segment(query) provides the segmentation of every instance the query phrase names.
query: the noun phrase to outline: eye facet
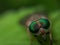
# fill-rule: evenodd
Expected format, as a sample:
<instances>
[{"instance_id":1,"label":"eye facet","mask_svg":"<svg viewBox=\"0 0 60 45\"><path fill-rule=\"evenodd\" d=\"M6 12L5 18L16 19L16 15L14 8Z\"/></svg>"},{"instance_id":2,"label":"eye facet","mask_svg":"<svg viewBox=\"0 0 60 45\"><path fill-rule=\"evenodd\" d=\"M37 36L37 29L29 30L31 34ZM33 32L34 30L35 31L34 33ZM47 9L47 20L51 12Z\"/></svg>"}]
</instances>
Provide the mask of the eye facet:
<instances>
[{"instance_id":1,"label":"eye facet","mask_svg":"<svg viewBox=\"0 0 60 45\"><path fill-rule=\"evenodd\" d=\"M38 32L40 28L38 24L34 21L30 24L29 28L30 32L35 33L37 33Z\"/></svg>"}]
</instances>

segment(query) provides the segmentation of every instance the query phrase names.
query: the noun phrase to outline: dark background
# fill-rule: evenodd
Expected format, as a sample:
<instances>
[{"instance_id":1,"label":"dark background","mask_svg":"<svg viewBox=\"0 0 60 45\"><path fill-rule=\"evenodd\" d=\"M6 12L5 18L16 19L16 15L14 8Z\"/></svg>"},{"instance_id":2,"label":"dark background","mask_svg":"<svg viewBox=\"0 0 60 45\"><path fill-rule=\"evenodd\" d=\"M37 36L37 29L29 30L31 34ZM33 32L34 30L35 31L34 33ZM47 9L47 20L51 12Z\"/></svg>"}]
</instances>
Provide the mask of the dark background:
<instances>
[{"instance_id":1,"label":"dark background","mask_svg":"<svg viewBox=\"0 0 60 45\"><path fill-rule=\"evenodd\" d=\"M9 9L16 9L24 7L29 7L42 4L42 5L46 6L49 11L59 9L60 7L60 1L58 0L0 0L0 13L1 13Z\"/></svg>"}]
</instances>

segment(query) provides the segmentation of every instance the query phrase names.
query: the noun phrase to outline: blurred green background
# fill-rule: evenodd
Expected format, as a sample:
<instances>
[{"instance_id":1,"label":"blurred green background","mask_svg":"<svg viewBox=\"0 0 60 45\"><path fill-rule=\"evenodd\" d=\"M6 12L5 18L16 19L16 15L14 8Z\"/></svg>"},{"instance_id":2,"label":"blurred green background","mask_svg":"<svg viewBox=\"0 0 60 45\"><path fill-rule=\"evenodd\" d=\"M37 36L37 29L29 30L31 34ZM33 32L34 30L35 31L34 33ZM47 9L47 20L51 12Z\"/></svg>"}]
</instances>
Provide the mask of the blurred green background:
<instances>
[{"instance_id":1,"label":"blurred green background","mask_svg":"<svg viewBox=\"0 0 60 45\"><path fill-rule=\"evenodd\" d=\"M27 33L26 29L23 25L19 24L19 20L23 20L21 19L24 18L26 16L28 16L28 14L31 14L39 10L39 11L46 10L50 13L49 14L48 16L52 23L52 27L51 25L52 29L51 28L52 31L54 40L55 40L53 43L53 45L60 45L60 1L58 0L0 0L0 45L30 45L30 40ZM33 39L33 45L39 45L37 41ZM46 45L48 45L47 43Z\"/></svg>"}]
</instances>

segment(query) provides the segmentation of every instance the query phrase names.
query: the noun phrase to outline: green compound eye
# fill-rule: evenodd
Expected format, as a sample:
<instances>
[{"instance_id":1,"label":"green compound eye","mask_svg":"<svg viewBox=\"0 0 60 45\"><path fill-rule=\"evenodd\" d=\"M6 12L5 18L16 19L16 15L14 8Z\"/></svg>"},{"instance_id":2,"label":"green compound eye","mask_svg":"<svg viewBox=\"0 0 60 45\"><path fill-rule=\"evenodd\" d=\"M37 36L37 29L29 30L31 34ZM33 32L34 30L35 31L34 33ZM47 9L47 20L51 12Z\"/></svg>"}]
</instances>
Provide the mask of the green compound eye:
<instances>
[{"instance_id":1,"label":"green compound eye","mask_svg":"<svg viewBox=\"0 0 60 45\"><path fill-rule=\"evenodd\" d=\"M29 28L30 32L35 33L37 33L38 32L40 28L38 24L34 21L30 24Z\"/></svg>"},{"instance_id":2,"label":"green compound eye","mask_svg":"<svg viewBox=\"0 0 60 45\"><path fill-rule=\"evenodd\" d=\"M49 20L44 18L40 18L39 21L41 24L42 22L42 28L47 29L49 28L50 24Z\"/></svg>"}]
</instances>

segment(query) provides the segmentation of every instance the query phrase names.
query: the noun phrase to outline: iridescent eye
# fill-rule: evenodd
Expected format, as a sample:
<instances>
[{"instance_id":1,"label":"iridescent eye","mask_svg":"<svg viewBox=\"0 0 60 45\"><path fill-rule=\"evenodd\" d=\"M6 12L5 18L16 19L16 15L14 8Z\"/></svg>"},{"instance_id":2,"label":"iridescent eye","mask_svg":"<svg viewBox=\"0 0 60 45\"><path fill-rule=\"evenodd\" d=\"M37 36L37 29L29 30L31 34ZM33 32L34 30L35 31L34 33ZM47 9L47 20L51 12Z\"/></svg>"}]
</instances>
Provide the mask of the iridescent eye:
<instances>
[{"instance_id":1,"label":"iridescent eye","mask_svg":"<svg viewBox=\"0 0 60 45\"><path fill-rule=\"evenodd\" d=\"M40 18L39 21L42 25L42 28L47 29L49 28L50 24L49 20L44 18Z\"/></svg>"},{"instance_id":2,"label":"iridescent eye","mask_svg":"<svg viewBox=\"0 0 60 45\"><path fill-rule=\"evenodd\" d=\"M38 24L34 21L30 24L29 28L30 32L35 33L37 33L38 32L40 28Z\"/></svg>"}]
</instances>

